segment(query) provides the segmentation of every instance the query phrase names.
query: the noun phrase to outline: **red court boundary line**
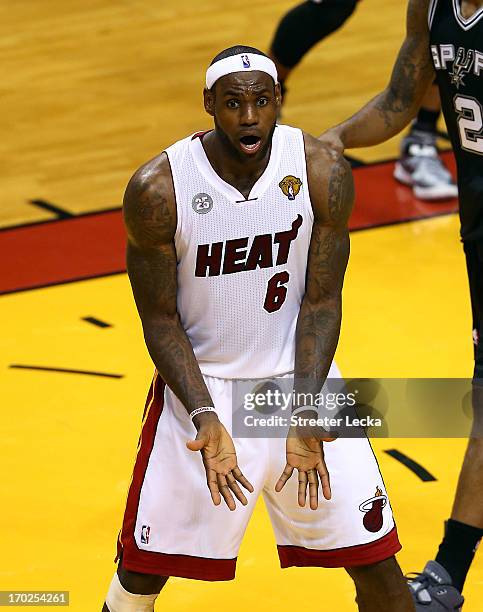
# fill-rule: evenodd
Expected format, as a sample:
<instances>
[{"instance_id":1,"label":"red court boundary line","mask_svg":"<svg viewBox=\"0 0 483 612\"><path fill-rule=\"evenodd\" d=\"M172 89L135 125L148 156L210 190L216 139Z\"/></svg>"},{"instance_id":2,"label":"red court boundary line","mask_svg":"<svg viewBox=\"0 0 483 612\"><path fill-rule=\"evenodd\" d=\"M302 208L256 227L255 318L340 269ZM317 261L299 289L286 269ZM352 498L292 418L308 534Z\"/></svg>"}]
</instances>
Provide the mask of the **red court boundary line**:
<instances>
[{"instance_id":1,"label":"red court boundary line","mask_svg":"<svg viewBox=\"0 0 483 612\"><path fill-rule=\"evenodd\" d=\"M10 293L125 272L125 250L126 236L120 208L109 211L82 215L66 219L51 220L52 222L26 226L4 231L0 235L0 259L3 268L0 277L0 293Z\"/></svg>"},{"instance_id":2,"label":"red court boundary line","mask_svg":"<svg viewBox=\"0 0 483 612\"><path fill-rule=\"evenodd\" d=\"M42 289L81 282L85 281L94 280L102 278L106 278L123 274L126 274L126 269L124 269L112 272L95 274L94 275L77 277L66 280L61 280L48 283L28 286L5 291L0 291L0 296L26 292L33 290Z\"/></svg>"},{"instance_id":3,"label":"red court boundary line","mask_svg":"<svg viewBox=\"0 0 483 612\"><path fill-rule=\"evenodd\" d=\"M7 294L125 273L125 248L126 238L120 206L97 211L91 211L64 219L56 218L14 226L0 228L0 259L3 268L0 277L0 294ZM356 192L356 201L349 225L351 232L412 222L457 213L457 200L441 203L426 203L413 198L411 189L396 182L392 175L393 160L385 160L364 165L353 169ZM448 167L455 173L455 164L452 152L444 152L442 155Z\"/></svg>"}]
</instances>

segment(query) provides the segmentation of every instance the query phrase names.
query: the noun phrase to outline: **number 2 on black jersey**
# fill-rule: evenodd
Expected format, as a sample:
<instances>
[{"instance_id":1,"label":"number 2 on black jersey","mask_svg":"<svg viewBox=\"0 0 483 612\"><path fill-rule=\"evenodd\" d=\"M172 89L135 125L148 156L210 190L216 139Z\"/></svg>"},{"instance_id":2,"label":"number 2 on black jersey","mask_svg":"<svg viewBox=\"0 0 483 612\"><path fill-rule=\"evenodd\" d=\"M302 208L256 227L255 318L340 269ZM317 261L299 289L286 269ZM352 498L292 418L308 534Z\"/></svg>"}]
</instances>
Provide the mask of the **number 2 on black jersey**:
<instances>
[{"instance_id":1,"label":"number 2 on black jersey","mask_svg":"<svg viewBox=\"0 0 483 612\"><path fill-rule=\"evenodd\" d=\"M482 155L483 155L483 109L481 104L477 99L461 95L456 95L453 100L456 112L458 116L457 121L461 146L463 150Z\"/></svg>"}]
</instances>

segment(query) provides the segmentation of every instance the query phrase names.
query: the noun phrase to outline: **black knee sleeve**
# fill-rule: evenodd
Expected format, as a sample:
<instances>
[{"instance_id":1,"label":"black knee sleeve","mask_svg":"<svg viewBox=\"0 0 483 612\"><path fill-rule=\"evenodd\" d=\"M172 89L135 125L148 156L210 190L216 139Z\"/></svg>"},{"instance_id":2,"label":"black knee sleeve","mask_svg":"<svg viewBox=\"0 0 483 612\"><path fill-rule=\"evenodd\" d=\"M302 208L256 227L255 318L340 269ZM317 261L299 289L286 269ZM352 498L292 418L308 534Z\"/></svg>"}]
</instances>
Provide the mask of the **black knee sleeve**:
<instances>
[{"instance_id":1,"label":"black knee sleeve","mask_svg":"<svg viewBox=\"0 0 483 612\"><path fill-rule=\"evenodd\" d=\"M293 8L283 17L276 30L271 47L271 52L282 65L290 68L295 66L307 52L310 48L343 25L353 12L357 4L357 0L324 0L320 3L307 1Z\"/></svg>"}]
</instances>

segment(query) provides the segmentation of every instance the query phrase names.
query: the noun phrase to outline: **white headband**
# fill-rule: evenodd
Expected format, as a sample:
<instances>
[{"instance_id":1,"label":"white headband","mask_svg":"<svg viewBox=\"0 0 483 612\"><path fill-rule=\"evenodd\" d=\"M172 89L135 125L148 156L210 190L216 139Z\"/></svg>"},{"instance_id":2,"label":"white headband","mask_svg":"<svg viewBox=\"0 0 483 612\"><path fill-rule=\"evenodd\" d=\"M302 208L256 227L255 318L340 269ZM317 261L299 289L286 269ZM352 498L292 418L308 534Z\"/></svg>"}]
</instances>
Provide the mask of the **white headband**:
<instances>
[{"instance_id":1,"label":"white headband","mask_svg":"<svg viewBox=\"0 0 483 612\"><path fill-rule=\"evenodd\" d=\"M220 60L211 65L207 70L206 75L206 88L210 89L219 78L232 73L239 72L260 71L269 74L277 84L278 79L276 67L273 61L265 56L251 53L241 54L228 57Z\"/></svg>"}]
</instances>

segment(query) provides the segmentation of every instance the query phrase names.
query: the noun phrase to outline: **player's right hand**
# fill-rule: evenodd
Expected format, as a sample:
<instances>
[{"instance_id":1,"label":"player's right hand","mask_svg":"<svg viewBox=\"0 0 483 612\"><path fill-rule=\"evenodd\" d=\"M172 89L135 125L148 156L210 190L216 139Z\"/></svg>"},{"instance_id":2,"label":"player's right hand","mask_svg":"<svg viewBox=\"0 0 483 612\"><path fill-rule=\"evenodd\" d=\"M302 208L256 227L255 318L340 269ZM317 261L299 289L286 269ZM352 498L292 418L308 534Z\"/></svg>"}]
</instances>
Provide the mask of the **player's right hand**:
<instances>
[{"instance_id":1,"label":"player's right hand","mask_svg":"<svg viewBox=\"0 0 483 612\"><path fill-rule=\"evenodd\" d=\"M321 134L318 138L318 140L327 146L331 150L341 155L344 151L344 145L342 141L336 128L330 128L330 129Z\"/></svg>"},{"instance_id":2,"label":"player's right hand","mask_svg":"<svg viewBox=\"0 0 483 612\"><path fill-rule=\"evenodd\" d=\"M217 507L221 502L222 496L231 511L236 510L236 504L233 495L244 505L248 503L247 499L238 484L239 482L248 492L253 492L254 488L241 471L237 464L237 458L233 440L223 425L218 419L212 417L213 413L205 413L211 416L201 423L195 440L188 441L186 445L189 450L201 452L206 473L207 483L213 502Z\"/></svg>"}]
</instances>

